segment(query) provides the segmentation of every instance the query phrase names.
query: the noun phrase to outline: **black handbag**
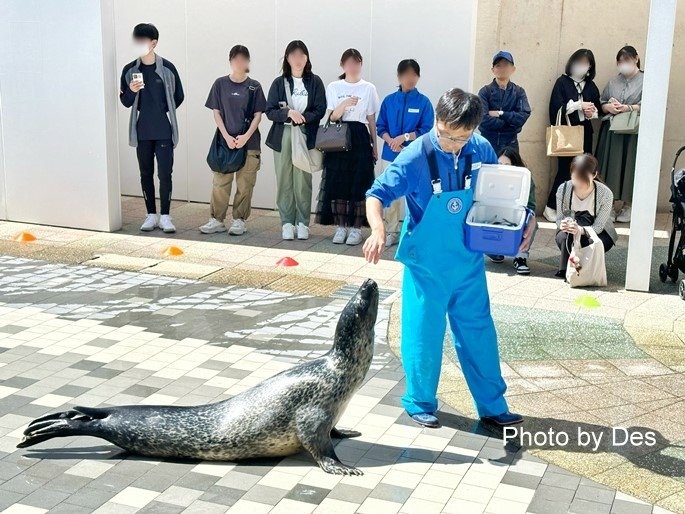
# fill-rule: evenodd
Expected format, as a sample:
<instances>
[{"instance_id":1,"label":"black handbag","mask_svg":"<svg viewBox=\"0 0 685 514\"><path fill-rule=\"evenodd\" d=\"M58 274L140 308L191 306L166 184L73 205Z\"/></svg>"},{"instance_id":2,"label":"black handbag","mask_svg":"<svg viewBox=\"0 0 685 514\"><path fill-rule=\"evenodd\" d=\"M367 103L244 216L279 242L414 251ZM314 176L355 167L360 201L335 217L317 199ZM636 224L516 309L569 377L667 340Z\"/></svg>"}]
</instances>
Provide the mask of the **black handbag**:
<instances>
[{"instance_id":1,"label":"black handbag","mask_svg":"<svg viewBox=\"0 0 685 514\"><path fill-rule=\"evenodd\" d=\"M207 155L207 163L212 171L224 174L234 173L240 170L245 164L247 157L247 147L230 149L219 129L217 128ZM254 100L256 88L253 86L249 86L249 97L243 129L240 134L245 134L251 123L254 106Z\"/></svg>"},{"instance_id":2,"label":"black handbag","mask_svg":"<svg viewBox=\"0 0 685 514\"><path fill-rule=\"evenodd\" d=\"M315 144L315 148L322 152L339 152L348 151L351 145L350 140L350 134L348 130L348 125L339 121L332 124L329 115L324 125L318 127Z\"/></svg>"}]
</instances>

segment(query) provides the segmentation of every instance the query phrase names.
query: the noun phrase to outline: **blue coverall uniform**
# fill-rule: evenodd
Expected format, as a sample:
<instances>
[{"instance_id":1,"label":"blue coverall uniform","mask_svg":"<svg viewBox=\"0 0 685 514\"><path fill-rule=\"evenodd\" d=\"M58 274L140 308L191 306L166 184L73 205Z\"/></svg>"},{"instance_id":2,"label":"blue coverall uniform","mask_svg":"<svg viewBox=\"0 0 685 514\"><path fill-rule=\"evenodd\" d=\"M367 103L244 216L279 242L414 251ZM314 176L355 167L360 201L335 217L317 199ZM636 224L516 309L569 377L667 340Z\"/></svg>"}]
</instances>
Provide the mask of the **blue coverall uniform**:
<instances>
[{"instance_id":1,"label":"blue coverall uniform","mask_svg":"<svg viewBox=\"0 0 685 514\"><path fill-rule=\"evenodd\" d=\"M434 129L408 146L373 184L367 195L377 198L387 207L394 199L406 196L407 213L396 258L404 264L401 340L401 351L407 387L402 403L409 415L437 412L436 397L442 358L444 336L448 319L457 354L467 383L476 405L479 416L495 416L508 411L504 396L506 385L501 374L496 332L490 309L483 255L466 249L464 240L465 220L473 201L471 184L475 184L481 163L497 164L497 158L490 144L480 135L474 134L457 157L441 149Z\"/></svg>"}]
</instances>

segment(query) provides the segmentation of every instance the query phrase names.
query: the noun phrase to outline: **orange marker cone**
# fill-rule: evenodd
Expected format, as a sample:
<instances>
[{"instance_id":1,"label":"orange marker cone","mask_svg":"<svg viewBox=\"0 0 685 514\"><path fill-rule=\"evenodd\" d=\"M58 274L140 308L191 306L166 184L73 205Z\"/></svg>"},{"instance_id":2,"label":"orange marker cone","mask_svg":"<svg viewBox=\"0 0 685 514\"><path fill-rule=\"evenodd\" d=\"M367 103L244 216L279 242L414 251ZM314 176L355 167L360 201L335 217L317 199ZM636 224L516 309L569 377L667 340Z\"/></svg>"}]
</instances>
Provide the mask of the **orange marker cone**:
<instances>
[{"instance_id":1,"label":"orange marker cone","mask_svg":"<svg viewBox=\"0 0 685 514\"><path fill-rule=\"evenodd\" d=\"M184 254L184 252L180 247L174 246L169 246L162 251L163 255L168 257L171 256L179 256Z\"/></svg>"},{"instance_id":2,"label":"orange marker cone","mask_svg":"<svg viewBox=\"0 0 685 514\"><path fill-rule=\"evenodd\" d=\"M34 241L37 239L34 235L27 231L22 231L14 237L14 240L18 242L29 242Z\"/></svg>"},{"instance_id":3,"label":"orange marker cone","mask_svg":"<svg viewBox=\"0 0 685 514\"><path fill-rule=\"evenodd\" d=\"M299 264L297 261L290 257L283 257L276 262L276 266L285 267L289 267L296 266Z\"/></svg>"}]
</instances>

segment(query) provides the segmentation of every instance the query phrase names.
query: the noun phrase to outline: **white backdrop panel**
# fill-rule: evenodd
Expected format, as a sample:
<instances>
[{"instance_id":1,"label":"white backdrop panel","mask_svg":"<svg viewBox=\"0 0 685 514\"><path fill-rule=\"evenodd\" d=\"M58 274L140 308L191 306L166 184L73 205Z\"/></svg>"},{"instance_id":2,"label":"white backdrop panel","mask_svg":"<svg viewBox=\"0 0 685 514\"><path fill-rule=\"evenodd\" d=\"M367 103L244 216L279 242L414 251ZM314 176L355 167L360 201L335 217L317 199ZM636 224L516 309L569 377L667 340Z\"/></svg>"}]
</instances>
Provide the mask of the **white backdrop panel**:
<instances>
[{"instance_id":1,"label":"white backdrop panel","mask_svg":"<svg viewBox=\"0 0 685 514\"><path fill-rule=\"evenodd\" d=\"M177 66L186 92L186 100L179 113L181 142L177 148L174 173L174 198L207 203L212 177L205 163L206 152L214 129L211 113L203 106L214 79L228 72L227 53L233 44L245 44L252 54L251 76L262 84L266 94L271 83L280 70L285 47L292 39L301 39L308 45L315 72L326 84L338 77L340 54L349 47L356 47L364 57L364 78L375 84L381 98L395 89L397 62L403 58L416 58L422 66L422 78L419 88L435 101L444 90L454 86L467 87L470 76L473 14L476 0L306 0L150 0L143 2L132 0L116 0L117 66L121 68L134 57L130 53L130 32L136 23L147 21L154 23L160 30L159 53ZM127 146L128 112L121 106L119 113L120 154L122 190L125 194L141 195L134 149ZM272 152L263 144L270 125L265 118L260 127L262 134L262 163L253 200L255 207L274 208L275 184ZM318 186L318 176L315 180L314 203Z\"/></svg>"}]
</instances>

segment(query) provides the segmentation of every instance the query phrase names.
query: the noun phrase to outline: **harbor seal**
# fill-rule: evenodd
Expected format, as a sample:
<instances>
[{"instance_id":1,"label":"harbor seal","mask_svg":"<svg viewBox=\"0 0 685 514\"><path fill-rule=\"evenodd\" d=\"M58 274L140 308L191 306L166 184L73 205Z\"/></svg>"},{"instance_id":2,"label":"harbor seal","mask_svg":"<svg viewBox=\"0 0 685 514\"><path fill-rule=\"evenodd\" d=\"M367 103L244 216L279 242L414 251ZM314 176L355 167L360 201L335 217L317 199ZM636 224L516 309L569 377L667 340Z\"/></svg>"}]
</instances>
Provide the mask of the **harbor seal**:
<instances>
[{"instance_id":1,"label":"harbor seal","mask_svg":"<svg viewBox=\"0 0 685 514\"><path fill-rule=\"evenodd\" d=\"M256 386L222 402L198 406L148 406L142 405L99 408L81 407L40 417L29 424L18 447L25 448L55 437L86 435L104 439L130 452L150 457L213 460L235 460L263 457L279 457L294 454L303 449L308 451L323 471L334 474L361 475L361 470L342 463L336 455L331 438L359 436L358 432L338 430L335 426L349 401L364 379L373 358L374 330L378 307L378 287L374 281L367 280L345 307L338 321L332 350L322 357L298 365L265 380Z\"/></svg>"}]
</instances>

